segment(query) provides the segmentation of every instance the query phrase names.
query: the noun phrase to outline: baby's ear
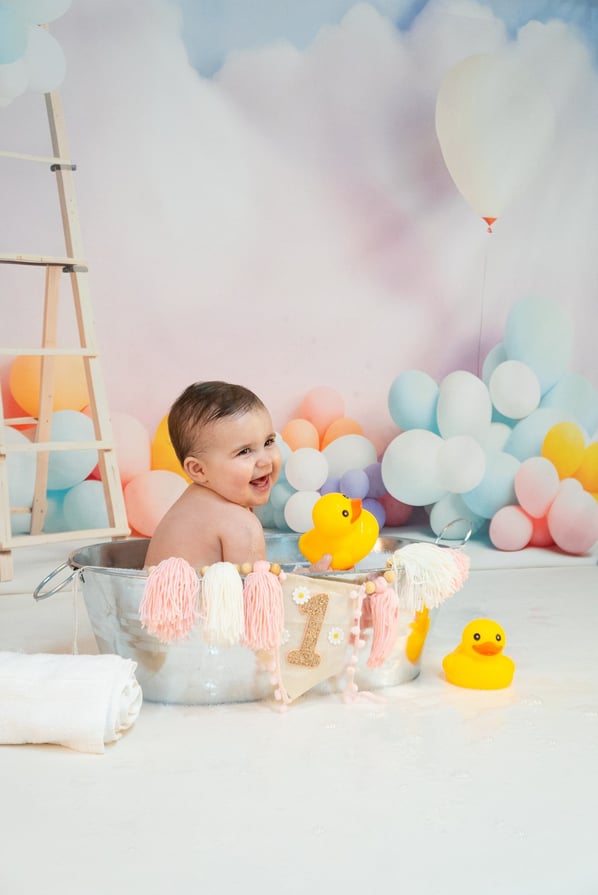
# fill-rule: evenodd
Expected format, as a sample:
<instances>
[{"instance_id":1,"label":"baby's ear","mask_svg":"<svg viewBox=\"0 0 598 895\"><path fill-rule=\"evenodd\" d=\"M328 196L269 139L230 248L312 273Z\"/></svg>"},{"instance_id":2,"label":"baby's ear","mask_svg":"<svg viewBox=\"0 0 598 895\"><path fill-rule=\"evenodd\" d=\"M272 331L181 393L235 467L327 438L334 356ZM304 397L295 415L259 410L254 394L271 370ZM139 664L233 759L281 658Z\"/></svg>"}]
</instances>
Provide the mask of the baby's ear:
<instances>
[{"instance_id":1,"label":"baby's ear","mask_svg":"<svg viewBox=\"0 0 598 895\"><path fill-rule=\"evenodd\" d=\"M183 464L183 468L187 475L196 483L205 484L207 480L205 467L201 461L194 457L187 457Z\"/></svg>"}]
</instances>

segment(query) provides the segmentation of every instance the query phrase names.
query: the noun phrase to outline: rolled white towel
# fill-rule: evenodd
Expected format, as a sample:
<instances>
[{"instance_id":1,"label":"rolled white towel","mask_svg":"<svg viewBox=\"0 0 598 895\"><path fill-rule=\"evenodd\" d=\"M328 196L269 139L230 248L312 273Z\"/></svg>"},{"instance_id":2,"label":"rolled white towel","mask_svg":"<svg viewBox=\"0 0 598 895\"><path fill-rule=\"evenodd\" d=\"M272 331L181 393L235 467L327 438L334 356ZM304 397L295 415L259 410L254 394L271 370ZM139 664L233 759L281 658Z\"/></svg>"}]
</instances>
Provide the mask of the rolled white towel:
<instances>
[{"instance_id":1,"label":"rolled white towel","mask_svg":"<svg viewBox=\"0 0 598 895\"><path fill-rule=\"evenodd\" d=\"M0 652L0 744L59 744L77 751L102 754L105 750L105 744L118 740L137 718L142 704L142 692L135 676L136 663L116 655L65 655Z\"/></svg>"}]
</instances>

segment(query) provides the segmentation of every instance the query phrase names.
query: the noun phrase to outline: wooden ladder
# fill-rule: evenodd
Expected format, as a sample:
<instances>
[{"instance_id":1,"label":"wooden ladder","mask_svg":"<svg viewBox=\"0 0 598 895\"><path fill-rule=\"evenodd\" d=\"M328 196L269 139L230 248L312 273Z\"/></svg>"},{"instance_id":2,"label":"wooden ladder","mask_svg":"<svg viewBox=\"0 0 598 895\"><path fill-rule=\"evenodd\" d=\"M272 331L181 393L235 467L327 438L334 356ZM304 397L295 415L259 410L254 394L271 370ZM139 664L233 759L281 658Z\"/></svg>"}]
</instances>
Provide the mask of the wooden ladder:
<instances>
[{"instance_id":1,"label":"wooden ladder","mask_svg":"<svg viewBox=\"0 0 598 895\"><path fill-rule=\"evenodd\" d=\"M0 152L0 157L10 157L49 164L56 177L66 253L64 257L0 254L0 264L41 266L45 268L45 290L41 348L0 347L0 354L12 356L24 355L40 357L40 396L38 416L6 419L0 392L0 581L12 580L13 574L12 547L57 541L110 536L114 539L130 535L114 446L109 411L95 338L88 281L88 270L83 251L73 174L76 166L70 161L61 97L57 91L45 95L53 155L49 157L26 155L14 152ZM50 451L96 449L108 516L108 528L43 533L47 507L48 464ZM90 415L94 426L95 440L83 442L66 442L50 441L51 416L53 411L55 357L68 355L82 356L89 396ZM32 507L10 507L7 454L20 451L33 451L36 455L36 474ZM78 348L57 348L57 330L60 284L63 274L68 274L72 290L79 340ZM31 443L6 444L5 425L35 424L35 434ZM11 515L31 512L30 534L12 535Z\"/></svg>"}]
</instances>

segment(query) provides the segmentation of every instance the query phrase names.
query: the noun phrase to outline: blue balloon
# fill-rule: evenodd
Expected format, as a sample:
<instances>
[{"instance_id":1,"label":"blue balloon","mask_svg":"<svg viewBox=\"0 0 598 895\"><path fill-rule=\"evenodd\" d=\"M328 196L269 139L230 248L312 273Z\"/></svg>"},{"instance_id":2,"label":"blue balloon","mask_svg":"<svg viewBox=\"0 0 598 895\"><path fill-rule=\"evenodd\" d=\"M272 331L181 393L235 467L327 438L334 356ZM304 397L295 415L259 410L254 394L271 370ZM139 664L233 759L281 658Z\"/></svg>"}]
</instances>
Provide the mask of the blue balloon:
<instances>
[{"instance_id":1,"label":"blue balloon","mask_svg":"<svg viewBox=\"0 0 598 895\"><path fill-rule=\"evenodd\" d=\"M85 530L97 528L107 528L109 524L103 485L99 480L85 480L67 491L63 500L63 511L68 530Z\"/></svg>"},{"instance_id":2,"label":"blue balloon","mask_svg":"<svg viewBox=\"0 0 598 895\"><path fill-rule=\"evenodd\" d=\"M570 417L566 417L561 411L551 408L539 408L517 423L513 429L504 446L504 451L522 461L531 457L541 456L543 441L548 431L559 422L566 421L575 422Z\"/></svg>"},{"instance_id":3,"label":"blue balloon","mask_svg":"<svg viewBox=\"0 0 598 895\"><path fill-rule=\"evenodd\" d=\"M461 495L464 502L476 515L490 520L498 510L504 506L517 503L514 486L515 476L520 466L520 462L513 455L500 451L487 454L486 469L482 482L473 489Z\"/></svg>"},{"instance_id":4,"label":"blue balloon","mask_svg":"<svg viewBox=\"0 0 598 895\"><path fill-rule=\"evenodd\" d=\"M48 491L46 496L47 500L47 506L43 529L47 533L61 532L69 530L64 514L64 500L65 496L68 492L64 490Z\"/></svg>"},{"instance_id":5,"label":"blue balloon","mask_svg":"<svg viewBox=\"0 0 598 895\"><path fill-rule=\"evenodd\" d=\"M0 64L12 64L24 56L27 46L27 26L25 21L13 6L5 3L0 3Z\"/></svg>"},{"instance_id":6,"label":"blue balloon","mask_svg":"<svg viewBox=\"0 0 598 895\"><path fill-rule=\"evenodd\" d=\"M96 449L50 451L48 466L48 490L62 490L70 488L86 479L97 464L98 453ZM95 440L94 426L91 418L80 412L71 410L63 410L52 413L50 440L61 442L82 442Z\"/></svg>"},{"instance_id":7,"label":"blue balloon","mask_svg":"<svg viewBox=\"0 0 598 895\"><path fill-rule=\"evenodd\" d=\"M367 496L370 486L370 482L367 473L362 469L353 469L345 472L340 478L339 489L341 493L352 499L363 499Z\"/></svg>"},{"instance_id":8,"label":"blue balloon","mask_svg":"<svg viewBox=\"0 0 598 895\"><path fill-rule=\"evenodd\" d=\"M556 408L571 415L579 425L591 434L598 428L598 392L590 382L581 375L573 373L567 373L542 397L539 407Z\"/></svg>"},{"instance_id":9,"label":"blue balloon","mask_svg":"<svg viewBox=\"0 0 598 895\"><path fill-rule=\"evenodd\" d=\"M424 429L438 433L436 413L439 391L438 383L428 374L419 370L409 370L401 373L397 376L391 385L388 398L388 409L393 420L402 430L415 429Z\"/></svg>"},{"instance_id":10,"label":"blue balloon","mask_svg":"<svg viewBox=\"0 0 598 895\"><path fill-rule=\"evenodd\" d=\"M561 377L568 367L573 351L574 330L572 321L558 303L537 297L529 297L516 302L511 308L505 325L504 344L508 359L521 361L530 367L537 375L542 394L546 393Z\"/></svg>"}]
</instances>

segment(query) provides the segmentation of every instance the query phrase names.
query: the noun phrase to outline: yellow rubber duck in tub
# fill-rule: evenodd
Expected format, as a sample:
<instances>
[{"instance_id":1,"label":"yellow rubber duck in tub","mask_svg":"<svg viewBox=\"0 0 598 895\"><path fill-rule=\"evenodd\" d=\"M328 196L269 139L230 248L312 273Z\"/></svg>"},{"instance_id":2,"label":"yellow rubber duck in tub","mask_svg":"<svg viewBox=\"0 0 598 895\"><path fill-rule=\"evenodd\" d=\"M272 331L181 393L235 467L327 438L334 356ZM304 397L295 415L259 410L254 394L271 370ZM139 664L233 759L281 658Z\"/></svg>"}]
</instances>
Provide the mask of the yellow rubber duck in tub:
<instances>
[{"instance_id":1,"label":"yellow rubber duck in tub","mask_svg":"<svg viewBox=\"0 0 598 895\"><path fill-rule=\"evenodd\" d=\"M379 533L379 526L375 516L362 508L362 501L358 499L351 499L340 493L332 492L319 498L314 505L312 512L314 527L300 536L298 543L299 551L312 563L316 563L325 555L331 555L330 568L334 570L346 570L352 568L371 551L377 540Z\"/></svg>"},{"instance_id":2,"label":"yellow rubber duck in tub","mask_svg":"<svg viewBox=\"0 0 598 895\"><path fill-rule=\"evenodd\" d=\"M496 621L485 618L480 618L472 621L464 628L461 641L454 651L444 657L442 665L448 682L457 686L474 689L500 689L508 687L512 681L515 669L514 661L502 653L507 639L504 630Z\"/></svg>"}]
</instances>

